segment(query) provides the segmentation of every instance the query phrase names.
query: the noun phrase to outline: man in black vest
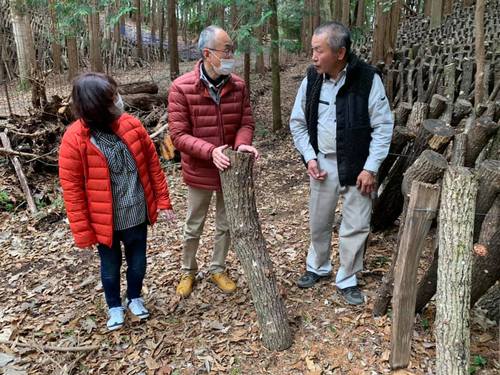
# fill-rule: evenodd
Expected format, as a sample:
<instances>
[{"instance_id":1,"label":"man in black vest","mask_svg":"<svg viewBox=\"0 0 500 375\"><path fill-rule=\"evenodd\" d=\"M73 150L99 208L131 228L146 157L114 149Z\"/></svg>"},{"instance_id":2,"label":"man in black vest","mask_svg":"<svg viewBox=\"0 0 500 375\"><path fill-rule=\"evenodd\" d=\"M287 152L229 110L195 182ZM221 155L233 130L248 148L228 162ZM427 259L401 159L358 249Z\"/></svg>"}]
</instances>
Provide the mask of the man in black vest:
<instances>
[{"instance_id":1,"label":"man in black vest","mask_svg":"<svg viewBox=\"0 0 500 375\"><path fill-rule=\"evenodd\" d=\"M296 283L301 288L311 287L321 279L330 277L332 272L331 256L331 240L336 206L340 193L344 197L341 227L339 231L339 244L340 266L336 276L336 288L349 304L358 305L364 303L364 296L357 285L356 273L362 270L365 245L368 236L372 204L371 194L376 188L375 178L380 165L387 155L392 137L393 121L390 108L380 76L375 68L359 60L350 51L351 42L349 29L337 22L330 22L316 28L311 42L313 54L312 59L314 65L309 67L307 73L299 89L290 120L290 127L296 147L301 154L310 177L310 198L309 205L311 241L306 262L306 271Z\"/></svg>"}]
</instances>

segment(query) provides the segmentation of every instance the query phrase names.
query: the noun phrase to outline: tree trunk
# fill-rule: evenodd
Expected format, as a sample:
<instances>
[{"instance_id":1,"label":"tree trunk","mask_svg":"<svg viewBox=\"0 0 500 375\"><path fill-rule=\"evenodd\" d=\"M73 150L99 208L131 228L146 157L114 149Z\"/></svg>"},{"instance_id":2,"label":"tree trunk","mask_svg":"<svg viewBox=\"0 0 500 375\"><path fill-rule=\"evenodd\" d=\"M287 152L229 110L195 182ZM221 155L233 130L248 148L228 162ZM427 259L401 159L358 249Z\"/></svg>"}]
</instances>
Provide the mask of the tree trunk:
<instances>
[{"instance_id":1,"label":"tree trunk","mask_svg":"<svg viewBox=\"0 0 500 375\"><path fill-rule=\"evenodd\" d=\"M476 67L474 98L474 107L477 109L484 100L486 95L484 82L485 80L485 53L484 40L485 42L484 27L485 0L477 0L476 5L474 23L475 21L475 45Z\"/></svg>"},{"instance_id":2,"label":"tree trunk","mask_svg":"<svg viewBox=\"0 0 500 375\"><path fill-rule=\"evenodd\" d=\"M470 342L469 320L472 260L473 232L477 184L472 173L463 167L450 167L446 173L444 179L439 221L439 250L437 296L435 331L436 337L436 374L441 375L469 374Z\"/></svg>"},{"instance_id":3,"label":"tree trunk","mask_svg":"<svg viewBox=\"0 0 500 375\"><path fill-rule=\"evenodd\" d=\"M405 223L399 246L398 257L394 272L394 289L392 323L391 357L390 361L392 369L404 368L408 366L410 359L411 337L412 339L415 306L417 270L425 239L436 213L439 203L440 186L414 182L411 187L411 191Z\"/></svg>"},{"instance_id":4,"label":"tree trunk","mask_svg":"<svg viewBox=\"0 0 500 375\"><path fill-rule=\"evenodd\" d=\"M401 10L400 12L401 7L400 0L396 0L388 12L383 12L384 5L380 2L377 2L376 7L376 20L373 38L373 44L371 62L375 65L380 62L384 62L388 66L393 60L396 47L396 42Z\"/></svg>"},{"instance_id":5,"label":"tree trunk","mask_svg":"<svg viewBox=\"0 0 500 375\"><path fill-rule=\"evenodd\" d=\"M245 52L244 55L244 79L246 86L247 90L251 91L250 90L250 76L251 64L250 57L251 57L249 52Z\"/></svg>"},{"instance_id":6,"label":"tree trunk","mask_svg":"<svg viewBox=\"0 0 500 375\"><path fill-rule=\"evenodd\" d=\"M165 0L160 0L161 12L160 18L159 35L159 45L160 61L164 61L165 57L164 45L165 37Z\"/></svg>"},{"instance_id":7,"label":"tree trunk","mask_svg":"<svg viewBox=\"0 0 500 375\"><path fill-rule=\"evenodd\" d=\"M474 246L474 262L472 272L471 308L487 291L490 287L494 285L496 281L500 280L500 196L497 196L495 200L484 219L478 241ZM476 212L479 212L476 207Z\"/></svg>"},{"instance_id":8,"label":"tree trunk","mask_svg":"<svg viewBox=\"0 0 500 375\"><path fill-rule=\"evenodd\" d=\"M156 38L157 24L156 20L157 18L156 16L157 12L156 7L157 9L157 0L152 0L151 12L150 14L151 26L150 24L151 30L151 41L154 42Z\"/></svg>"},{"instance_id":9,"label":"tree trunk","mask_svg":"<svg viewBox=\"0 0 500 375\"><path fill-rule=\"evenodd\" d=\"M451 15L452 12L453 0L443 0L443 9L442 14L443 16L447 16Z\"/></svg>"},{"instance_id":10,"label":"tree trunk","mask_svg":"<svg viewBox=\"0 0 500 375\"><path fill-rule=\"evenodd\" d=\"M176 0L168 0L168 39L169 55L170 77L172 81L179 76L179 59L178 55L177 34L177 29L176 6Z\"/></svg>"},{"instance_id":11,"label":"tree trunk","mask_svg":"<svg viewBox=\"0 0 500 375\"><path fill-rule=\"evenodd\" d=\"M21 88L25 89L29 87L31 74L36 69L35 50L32 34L31 26L29 17L27 13L27 5L25 0L10 0L10 5L12 26L15 43L18 62L20 83Z\"/></svg>"},{"instance_id":12,"label":"tree trunk","mask_svg":"<svg viewBox=\"0 0 500 375\"><path fill-rule=\"evenodd\" d=\"M440 26L442 21L442 1L444 0L432 0L430 8L430 18L431 16L430 25L431 30Z\"/></svg>"},{"instance_id":13,"label":"tree trunk","mask_svg":"<svg viewBox=\"0 0 500 375\"><path fill-rule=\"evenodd\" d=\"M75 36L66 36L66 42L68 62L68 81L71 82L77 75L79 70L78 55L78 50L76 38Z\"/></svg>"},{"instance_id":14,"label":"tree trunk","mask_svg":"<svg viewBox=\"0 0 500 375\"><path fill-rule=\"evenodd\" d=\"M343 6L342 1L344 0L332 0L334 3L333 20L339 22L343 21L342 20L342 10Z\"/></svg>"},{"instance_id":15,"label":"tree trunk","mask_svg":"<svg viewBox=\"0 0 500 375\"><path fill-rule=\"evenodd\" d=\"M430 17L431 15L431 8L433 0L423 0L425 1L424 6L424 14L426 17Z\"/></svg>"},{"instance_id":16,"label":"tree trunk","mask_svg":"<svg viewBox=\"0 0 500 375\"><path fill-rule=\"evenodd\" d=\"M93 10L89 17L89 27L90 25L89 36L91 69L96 72L104 72L103 65L101 54L101 44L99 14L98 0L92 0L92 6Z\"/></svg>"},{"instance_id":17,"label":"tree trunk","mask_svg":"<svg viewBox=\"0 0 500 375\"><path fill-rule=\"evenodd\" d=\"M474 167L475 162L480 153L486 145L491 137L497 132L500 125L496 123L485 117L482 117L476 121L475 125L467 134L467 143L465 161L464 165L467 167Z\"/></svg>"},{"instance_id":18,"label":"tree trunk","mask_svg":"<svg viewBox=\"0 0 500 375\"><path fill-rule=\"evenodd\" d=\"M58 29L58 22L55 7L55 0L49 0L48 7L49 5L49 11L51 22L50 28L51 32L51 39L53 63L53 67L55 72L60 73L62 72L62 67L61 58L62 52L60 41L60 37Z\"/></svg>"},{"instance_id":19,"label":"tree trunk","mask_svg":"<svg viewBox=\"0 0 500 375\"><path fill-rule=\"evenodd\" d=\"M310 51L310 47L311 39L312 35L310 31L311 30L312 14L311 5L312 7L312 0L304 0L304 10L302 20L302 26L301 39L302 49L305 54L309 55ZM270 25L271 29L272 29L271 23Z\"/></svg>"},{"instance_id":20,"label":"tree trunk","mask_svg":"<svg viewBox=\"0 0 500 375\"><path fill-rule=\"evenodd\" d=\"M256 53L255 68L255 72L259 74L264 74L265 72L264 54L263 49L263 25L258 25L255 29L255 33L258 45ZM256 13L258 18L260 19L262 15L262 6L260 1L257 6Z\"/></svg>"},{"instance_id":21,"label":"tree trunk","mask_svg":"<svg viewBox=\"0 0 500 375\"><path fill-rule=\"evenodd\" d=\"M136 41L137 51L136 49L137 58L142 59L144 58L143 48L142 29L142 20L141 1L139 0L135 0L134 2L134 6L136 9Z\"/></svg>"},{"instance_id":22,"label":"tree trunk","mask_svg":"<svg viewBox=\"0 0 500 375\"><path fill-rule=\"evenodd\" d=\"M279 38L278 27L277 0L269 0L269 6L272 13L270 19L271 45L271 57L272 79L272 101L273 123L272 130L275 132L282 128L281 109L280 84Z\"/></svg>"},{"instance_id":23,"label":"tree trunk","mask_svg":"<svg viewBox=\"0 0 500 375\"><path fill-rule=\"evenodd\" d=\"M348 28L350 27L350 0L342 0L342 24Z\"/></svg>"},{"instance_id":24,"label":"tree trunk","mask_svg":"<svg viewBox=\"0 0 500 375\"><path fill-rule=\"evenodd\" d=\"M355 26L359 28L363 28L365 21L365 0L358 0L357 3L356 21Z\"/></svg>"},{"instance_id":25,"label":"tree trunk","mask_svg":"<svg viewBox=\"0 0 500 375\"><path fill-rule=\"evenodd\" d=\"M283 350L289 348L293 341L288 321L285 307L278 290L277 282L272 263L266 248L266 243L261 231L255 199L253 176L254 157L250 154L240 153L228 150L224 152L230 159L231 167L220 173L225 206L230 227L230 232L235 251L242 265L251 293L261 331L264 346L270 350Z\"/></svg>"}]
</instances>

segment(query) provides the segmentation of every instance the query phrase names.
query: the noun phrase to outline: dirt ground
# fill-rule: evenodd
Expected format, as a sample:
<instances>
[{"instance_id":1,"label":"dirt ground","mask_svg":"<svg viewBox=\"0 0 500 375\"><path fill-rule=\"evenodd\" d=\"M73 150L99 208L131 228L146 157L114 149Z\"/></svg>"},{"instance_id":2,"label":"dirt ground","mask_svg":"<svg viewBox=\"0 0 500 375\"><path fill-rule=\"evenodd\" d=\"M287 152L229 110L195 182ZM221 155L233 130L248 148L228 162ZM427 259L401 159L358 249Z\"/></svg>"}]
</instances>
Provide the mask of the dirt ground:
<instances>
[{"instance_id":1,"label":"dirt ground","mask_svg":"<svg viewBox=\"0 0 500 375\"><path fill-rule=\"evenodd\" d=\"M294 338L294 345L284 352L270 352L262 346L249 289L238 260L232 250L228 257L228 271L238 282L238 291L232 295L222 295L207 279L214 233L213 210L207 222L198 255L200 269L194 293L182 301L174 294L179 275L182 227L186 209L186 189L176 164L164 163L172 199L179 221L171 226L160 224L149 230L148 267L143 294L152 316L145 322L134 321L129 315L123 329L110 333L106 329L106 309L99 277L99 259L96 253L81 251L74 247L62 207L57 175L32 176L35 193L44 196L48 202L37 217L30 217L21 204L16 212L0 212L0 278L4 281L0 293L0 351L0 370L5 374L220 374L270 374L277 375L310 374L377 374L390 373L389 363L391 328L390 316L374 319L372 312L374 294L384 272L388 269L398 228L371 237L359 283L367 295L367 304L361 307L347 306L336 293L333 281L324 282L313 288L301 291L294 283L304 270L308 241L308 180L289 133L287 123L295 95L307 65L305 60L288 63L282 74L282 96L283 130L275 134L271 133L271 92L270 73L264 77L252 76L252 100L256 121L256 144L262 155L255 168L257 203L262 228L281 288ZM481 311L473 310L471 322L471 372L478 374L497 374L500 368L498 326L484 318ZM430 304L422 315L416 317L412 341L411 363L405 374L431 374L435 372L434 305ZM0 159L0 188L20 201L22 196L12 170L5 160ZM54 352L49 347L97 346L94 351ZM334 234L332 261L338 268L337 238ZM429 262L427 251L423 263Z\"/></svg>"}]
</instances>

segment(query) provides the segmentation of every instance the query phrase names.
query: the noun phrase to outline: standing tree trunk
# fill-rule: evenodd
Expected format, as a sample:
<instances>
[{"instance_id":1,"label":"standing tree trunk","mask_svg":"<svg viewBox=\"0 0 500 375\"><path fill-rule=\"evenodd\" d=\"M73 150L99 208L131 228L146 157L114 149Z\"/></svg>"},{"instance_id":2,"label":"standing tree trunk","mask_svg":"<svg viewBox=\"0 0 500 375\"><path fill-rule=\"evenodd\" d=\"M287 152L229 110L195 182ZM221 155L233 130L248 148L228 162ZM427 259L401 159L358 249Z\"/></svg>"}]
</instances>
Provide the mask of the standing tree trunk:
<instances>
[{"instance_id":1,"label":"standing tree trunk","mask_svg":"<svg viewBox=\"0 0 500 375\"><path fill-rule=\"evenodd\" d=\"M309 55L311 34L310 35L311 24L311 10L312 0L304 0L304 10L302 20L302 28L301 37L302 51L307 55Z\"/></svg>"},{"instance_id":2,"label":"standing tree trunk","mask_svg":"<svg viewBox=\"0 0 500 375\"><path fill-rule=\"evenodd\" d=\"M253 168L254 160L253 155L246 153L238 153L227 149L225 153L230 159L231 167L220 173L225 206L230 227L230 232L235 251L242 265L251 293L261 331L264 346L270 350L283 350L289 348L293 342L285 307L278 290L277 282L272 263L266 248L266 243L261 231L255 199L253 176Z\"/></svg>"},{"instance_id":3,"label":"standing tree trunk","mask_svg":"<svg viewBox=\"0 0 500 375\"><path fill-rule=\"evenodd\" d=\"M19 69L20 86L24 89L28 88L30 84L30 79L32 72L36 69L35 51L30 21L27 12L27 5L25 0L10 0L10 5L12 25L15 43Z\"/></svg>"},{"instance_id":4,"label":"standing tree trunk","mask_svg":"<svg viewBox=\"0 0 500 375\"><path fill-rule=\"evenodd\" d=\"M255 33L258 45L258 49L256 55L255 65L255 69L256 73L260 74L264 74L265 72L264 54L263 49L263 25L259 24L255 29ZM262 16L262 6L260 2L258 2L256 13L259 20Z\"/></svg>"},{"instance_id":5,"label":"standing tree trunk","mask_svg":"<svg viewBox=\"0 0 500 375\"><path fill-rule=\"evenodd\" d=\"M247 90L250 90L250 79L251 61L251 57L249 52L245 52L244 55L244 79L246 86Z\"/></svg>"},{"instance_id":6,"label":"standing tree trunk","mask_svg":"<svg viewBox=\"0 0 500 375\"><path fill-rule=\"evenodd\" d=\"M160 61L164 61L165 55L164 49L165 25L165 0L160 0L161 13L160 17L159 36L159 45L160 43L159 49L160 57Z\"/></svg>"},{"instance_id":7,"label":"standing tree trunk","mask_svg":"<svg viewBox=\"0 0 500 375\"><path fill-rule=\"evenodd\" d=\"M319 26L320 26L321 21L321 17L320 8L321 8L320 4L320 0L313 0L312 3L312 15L311 21L312 19L311 26L311 38L315 29Z\"/></svg>"},{"instance_id":8,"label":"standing tree trunk","mask_svg":"<svg viewBox=\"0 0 500 375\"><path fill-rule=\"evenodd\" d=\"M101 44L99 15L98 0L93 0L92 3L93 11L91 15L90 13L89 20L90 32L89 36L90 40L90 51L91 69L96 72L104 72L101 54Z\"/></svg>"},{"instance_id":9,"label":"standing tree trunk","mask_svg":"<svg viewBox=\"0 0 500 375\"><path fill-rule=\"evenodd\" d=\"M168 0L168 39L169 55L170 77L172 81L179 76L179 59L178 55L177 34L177 29L176 6L176 0Z\"/></svg>"},{"instance_id":10,"label":"standing tree trunk","mask_svg":"<svg viewBox=\"0 0 500 375\"><path fill-rule=\"evenodd\" d=\"M134 3L136 15L136 37L137 51L136 49L137 58L142 59L144 58L143 48L142 31L142 20L141 1L139 0L135 0Z\"/></svg>"},{"instance_id":11,"label":"standing tree trunk","mask_svg":"<svg viewBox=\"0 0 500 375\"><path fill-rule=\"evenodd\" d=\"M280 86L279 37L278 29L277 0L269 0L269 6L272 13L270 19L271 45L271 57L272 79L272 94L273 130L275 132L282 128L281 109Z\"/></svg>"},{"instance_id":12,"label":"standing tree trunk","mask_svg":"<svg viewBox=\"0 0 500 375\"><path fill-rule=\"evenodd\" d=\"M387 13L383 11L384 6L381 2L377 2L376 7L376 21L373 39L372 55L371 60L372 64L376 64L382 61L388 66L393 61L396 45L396 40L400 17L400 0L396 0Z\"/></svg>"},{"instance_id":13,"label":"standing tree trunk","mask_svg":"<svg viewBox=\"0 0 500 375\"><path fill-rule=\"evenodd\" d=\"M348 28L349 28L350 24L350 0L343 0L342 5L342 24Z\"/></svg>"},{"instance_id":14,"label":"standing tree trunk","mask_svg":"<svg viewBox=\"0 0 500 375\"><path fill-rule=\"evenodd\" d=\"M439 250L436 319L435 325L436 339L436 374L441 375L465 375L469 374L470 342L469 322L473 238L473 232L477 186L474 176L466 167L450 167L444 176L442 198L439 221Z\"/></svg>"},{"instance_id":15,"label":"standing tree trunk","mask_svg":"<svg viewBox=\"0 0 500 375\"><path fill-rule=\"evenodd\" d=\"M476 66L474 102L474 107L477 109L484 100L486 95L484 82L485 78L485 53L484 40L485 42L484 26L485 0L477 0L475 12L475 46Z\"/></svg>"},{"instance_id":16,"label":"standing tree trunk","mask_svg":"<svg viewBox=\"0 0 500 375\"><path fill-rule=\"evenodd\" d=\"M157 15L156 17L157 12L156 7L157 9L157 0L152 0L151 12L150 14L151 26L150 24L151 30L151 40L154 44L155 38L156 40L157 22Z\"/></svg>"},{"instance_id":17,"label":"standing tree trunk","mask_svg":"<svg viewBox=\"0 0 500 375\"><path fill-rule=\"evenodd\" d=\"M68 62L68 81L71 82L77 75L79 70L78 55L78 50L76 36L72 35L66 37L66 42Z\"/></svg>"},{"instance_id":18,"label":"standing tree trunk","mask_svg":"<svg viewBox=\"0 0 500 375\"><path fill-rule=\"evenodd\" d=\"M342 20L342 0L332 0L334 8L333 13L333 20L339 22L343 21Z\"/></svg>"},{"instance_id":19,"label":"standing tree trunk","mask_svg":"<svg viewBox=\"0 0 500 375\"><path fill-rule=\"evenodd\" d=\"M441 25L442 17L442 8L443 10L442 1L444 0L432 0L430 8L430 15L431 19L430 24L430 28L433 29Z\"/></svg>"},{"instance_id":20,"label":"standing tree trunk","mask_svg":"<svg viewBox=\"0 0 500 375\"><path fill-rule=\"evenodd\" d=\"M452 11L453 4L453 0L444 0L443 4L443 8L442 15L445 16L451 15Z\"/></svg>"},{"instance_id":21,"label":"standing tree trunk","mask_svg":"<svg viewBox=\"0 0 500 375\"><path fill-rule=\"evenodd\" d=\"M365 0L358 0L357 5L356 19L355 26L359 28L361 28L364 26L365 20Z\"/></svg>"},{"instance_id":22,"label":"standing tree trunk","mask_svg":"<svg viewBox=\"0 0 500 375\"><path fill-rule=\"evenodd\" d=\"M54 71L61 74L62 70L61 56L62 54L61 50L60 37L58 27L58 22L56 14L55 5L55 0L49 0L49 12L51 20L50 31L51 29L51 37L53 64Z\"/></svg>"}]
</instances>

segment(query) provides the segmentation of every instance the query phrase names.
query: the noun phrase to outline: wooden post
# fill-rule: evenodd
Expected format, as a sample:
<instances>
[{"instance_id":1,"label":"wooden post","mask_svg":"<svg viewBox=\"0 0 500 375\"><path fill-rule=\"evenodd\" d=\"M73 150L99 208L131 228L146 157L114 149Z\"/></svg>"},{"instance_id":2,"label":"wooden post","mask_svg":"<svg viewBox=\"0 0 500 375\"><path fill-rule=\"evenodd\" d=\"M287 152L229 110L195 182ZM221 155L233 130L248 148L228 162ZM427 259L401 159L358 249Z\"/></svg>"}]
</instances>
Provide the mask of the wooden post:
<instances>
[{"instance_id":1,"label":"wooden post","mask_svg":"<svg viewBox=\"0 0 500 375\"><path fill-rule=\"evenodd\" d=\"M414 182L411 187L410 199L406 216L404 229L399 248L399 252L394 275L394 288L392 324L391 356L390 361L392 369L407 367L410 359L410 352L416 297L416 290L417 270L426 235L436 214L439 201L440 188L438 184L433 185L418 182Z\"/></svg>"},{"instance_id":2,"label":"wooden post","mask_svg":"<svg viewBox=\"0 0 500 375\"><path fill-rule=\"evenodd\" d=\"M27 180L22 169L21 164L17 156L10 156L10 159L14 167L19 180L23 191L25 195L27 204L30 211L34 214L37 212L37 208L33 198L30 191ZM0 138L3 146L7 151L12 151L11 145L6 130L0 134Z\"/></svg>"},{"instance_id":3,"label":"wooden post","mask_svg":"<svg viewBox=\"0 0 500 375\"><path fill-rule=\"evenodd\" d=\"M473 174L466 167L450 167L445 174L444 178L441 205L439 219L439 249L435 331L436 337L436 375L468 375L470 352L469 312L470 304L473 234L477 188L477 183Z\"/></svg>"},{"instance_id":4,"label":"wooden post","mask_svg":"<svg viewBox=\"0 0 500 375\"><path fill-rule=\"evenodd\" d=\"M223 151L230 159L231 167L220 173L225 206L230 227L231 238L234 244L235 251L242 265L251 293L262 335L264 346L271 350L283 350L289 348L293 342L285 307L278 291L277 283L272 263L266 248L265 240L262 234L255 201L253 175L252 171L254 162L253 155L246 153L240 153L229 150Z\"/></svg>"}]
</instances>

